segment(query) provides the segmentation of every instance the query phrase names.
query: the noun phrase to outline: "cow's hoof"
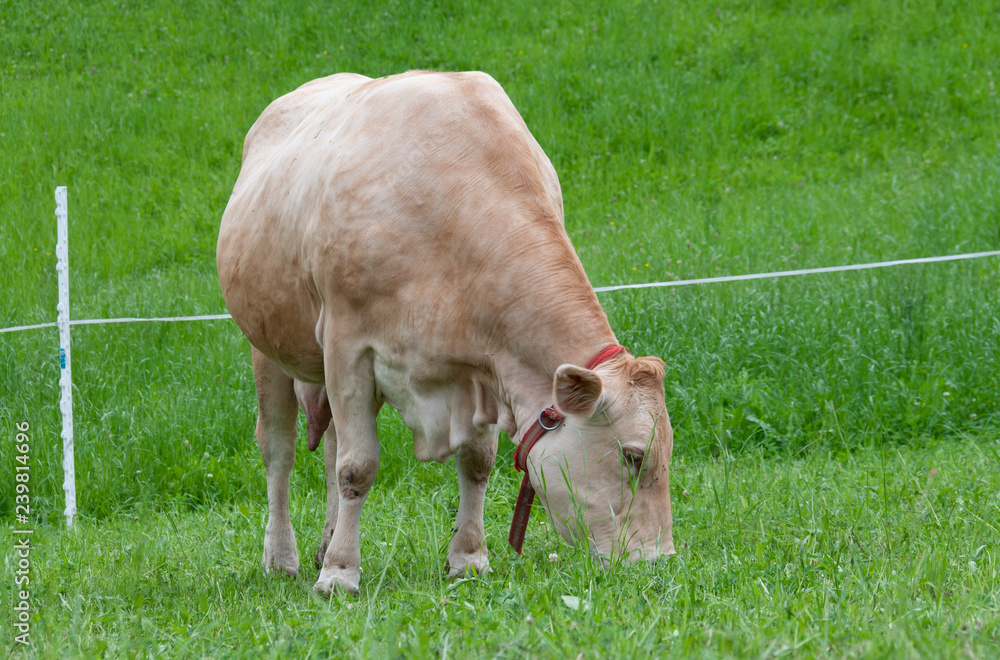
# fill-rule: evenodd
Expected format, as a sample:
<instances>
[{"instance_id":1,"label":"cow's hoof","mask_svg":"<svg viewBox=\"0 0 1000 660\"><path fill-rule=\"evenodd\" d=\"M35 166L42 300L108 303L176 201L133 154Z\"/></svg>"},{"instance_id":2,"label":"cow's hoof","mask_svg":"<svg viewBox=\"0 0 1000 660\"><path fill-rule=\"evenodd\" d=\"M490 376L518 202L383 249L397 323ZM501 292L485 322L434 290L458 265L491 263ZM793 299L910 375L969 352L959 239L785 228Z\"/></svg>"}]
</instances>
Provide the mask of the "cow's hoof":
<instances>
[{"instance_id":1,"label":"cow's hoof","mask_svg":"<svg viewBox=\"0 0 1000 660\"><path fill-rule=\"evenodd\" d=\"M262 562L265 574L278 573L283 573L291 577L297 577L299 573L299 567L297 559L293 563L279 560L273 557L269 557L266 551Z\"/></svg>"},{"instance_id":2,"label":"cow's hoof","mask_svg":"<svg viewBox=\"0 0 1000 660\"><path fill-rule=\"evenodd\" d=\"M269 574L273 571L286 574L297 578L299 570L299 559L294 537L294 533L278 534L265 533L262 563L265 573Z\"/></svg>"},{"instance_id":3,"label":"cow's hoof","mask_svg":"<svg viewBox=\"0 0 1000 660\"><path fill-rule=\"evenodd\" d=\"M478 575L483 575L492 571L489 566L488 556L484 553L478 551L477 553L461 554L454 554L449 557L449 576L454 577L463 577L471 574Z\"/></svg>"},{"instance_id":4,"label":"cow's hoof","mask_svg":"<svg viewBox=\"0 0 1000 660\"><path fill-rule=\"evenodd\" d=\"M263 560L263 565L265 574L271 574L272 572L280 574L282 573L293 578L298 577L299 571L297 561L294 565L284 564L273 560L269 561L266 553Z\"/></svg>"},{"instance_id":5,"label":"cow's hoof","mask_svg":"<svg viewBox=\"0 0 1000 660\"><path fill-rule=\"evenodd\" d=\"M354 595L358 594L360 589L360 571L357 569L332 569L328 570L324 569L321 573L313 589L318 593L329 595L335 592L348 593Z\"/></svg>"}]
</instances>

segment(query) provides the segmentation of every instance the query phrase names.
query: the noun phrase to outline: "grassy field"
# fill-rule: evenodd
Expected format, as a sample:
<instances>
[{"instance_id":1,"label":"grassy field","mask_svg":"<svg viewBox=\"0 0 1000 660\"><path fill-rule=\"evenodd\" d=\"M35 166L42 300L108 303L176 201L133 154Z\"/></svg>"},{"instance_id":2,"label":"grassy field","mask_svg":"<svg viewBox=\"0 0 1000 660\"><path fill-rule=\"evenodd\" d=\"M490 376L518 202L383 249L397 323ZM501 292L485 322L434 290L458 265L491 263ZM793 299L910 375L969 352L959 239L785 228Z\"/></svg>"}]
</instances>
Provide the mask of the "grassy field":
<instances>
[{"instance_id":1,"label":"grassy field","mask_svg":"<svg viewBox=\"0 0 1000 660\"><path fill-rule=\"evenodd\" d=\"M41 657L523 657L857 657L987 657L1000 655L1000 260L991 259L853 273L601 294L620 342L667 361L667 404L677 434L671 480L678 556L656 565L600 567L560 540L537 510L521 558L504 543L518 484L505 443L487 498L486 524L494 572L480 579L448 580L443 566L458 496L453 466L417 463L408 431L390 410L382 418L383 465L362 519L363 586L357 598L313 596L311 567L299 581L264 577L259 565L266 509L263 467L253 437L255 403L248 345L230 321L75 327L73 341L79 518L72 532L63 527L57 335L52 329L0 335L0 512L3 523L2 648ZM780 270L1000 249L1000 10L992 2L667 2L591 3L453 2L440 4L149 2L0 2L0 327L53 321L56 313L54 186L69 186L73 318L222 313L213 257L218 223L238 170L242 138L268 102L312 78L346 70L376 76L417 68L487 71L503 85L561 176L568 229L594 286ZM31 647L15 643L15 436L26 420L31 448ZM301 438L293 485L292 514L303 558L311 556L323 525L322 463Z\"/></svg>"}]
</instances>

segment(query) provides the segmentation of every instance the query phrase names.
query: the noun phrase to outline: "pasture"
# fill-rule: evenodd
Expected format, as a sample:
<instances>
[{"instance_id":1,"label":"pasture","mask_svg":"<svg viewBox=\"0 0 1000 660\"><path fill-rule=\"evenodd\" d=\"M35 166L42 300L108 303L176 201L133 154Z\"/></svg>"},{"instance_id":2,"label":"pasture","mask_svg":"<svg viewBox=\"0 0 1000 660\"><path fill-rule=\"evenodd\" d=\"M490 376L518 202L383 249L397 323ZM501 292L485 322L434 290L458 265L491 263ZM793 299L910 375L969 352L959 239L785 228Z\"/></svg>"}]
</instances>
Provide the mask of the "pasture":
<instances>
[{"instance_id":1,"label":"pasture","mask_svg":"<svg viewBox=\"0 0 1000 660\"><path fill-rule=\"evenodd\" d=\"M80 326L73 328L78 519L72 531L63 522L57 333L52 328L0 335L0 537L3 543L3 649L36 657L989 657L1000 651L1000 258L859 272L600 294L620 343L665 360L667 405L676 434L671 479L677 556L654 565L601 567L559 539L537 506L521 557L505 544L518 483L505 437L487 495L486 526L493 572L480 578L449 580L444 565L458 494L453 464L419 464L403 421L388 409L381 416L382 465L362 518L362 584L358 597L313 595L311 558L323 526L323 456L307 452L302 422L290 504L304 567L299 580L263 576L260 560L267 508L263 465L253 437L256 404L248 345L231 321ZM0 2L0 328L56 320L54 187L68 185L73 319L224 313L213 259L219 221L238 171L243 136L269 101L311 79L342 70L379 76L415 68L487 71L502 84L561 176L568 232L594 286L762 272L1000 249L1000 11L990 2L721 2L535 3L520 2L379 3L53 2ZM15 595L15 435L25 420L31 427L31 646L18 646L11 625Z\"/></svg>"}]
</instances>

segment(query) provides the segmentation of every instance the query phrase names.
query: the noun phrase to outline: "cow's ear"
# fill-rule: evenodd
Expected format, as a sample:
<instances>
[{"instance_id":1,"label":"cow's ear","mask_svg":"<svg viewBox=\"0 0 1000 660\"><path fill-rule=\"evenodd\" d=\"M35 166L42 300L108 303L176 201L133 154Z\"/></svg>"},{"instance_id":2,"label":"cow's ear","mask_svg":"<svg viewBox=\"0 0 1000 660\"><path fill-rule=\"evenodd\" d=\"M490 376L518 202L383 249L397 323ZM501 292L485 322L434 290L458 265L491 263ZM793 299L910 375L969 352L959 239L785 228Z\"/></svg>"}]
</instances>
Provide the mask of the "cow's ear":
<instances>
[{"instance_id":1,"label":"cow's ear","mask_svg":"<svg viewBox=\"0 0 1000 660\"><path fill-rule=\"evenodd\" d=\"M653 356L637 358L629 362L626 366L624 374L626 378L631 384L646 388L654 389L662 387L665 376L665 364L660 358Z\"/></svg>"},{"instance_id":2,"label":"cow's ear","mask_svg":"<svg viewBox=\"0 0 1000 660\"><path fill-rule=\"evenodd\" d=\"M554 396L557 409L564 414L582 415L589 418L597 411L601 394L603 388L601 378L593 371L570 364L565 364L557 368L554 379Z\"/></svg>"}]
</instances>

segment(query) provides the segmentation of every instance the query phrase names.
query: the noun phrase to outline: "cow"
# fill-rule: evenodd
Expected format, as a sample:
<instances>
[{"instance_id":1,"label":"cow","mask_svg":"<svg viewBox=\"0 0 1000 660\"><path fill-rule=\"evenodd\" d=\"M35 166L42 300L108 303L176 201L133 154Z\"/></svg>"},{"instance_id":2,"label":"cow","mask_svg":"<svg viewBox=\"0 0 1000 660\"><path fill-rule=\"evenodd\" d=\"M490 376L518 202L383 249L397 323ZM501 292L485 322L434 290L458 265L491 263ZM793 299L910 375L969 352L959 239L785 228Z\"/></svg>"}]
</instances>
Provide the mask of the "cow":
<instances>
[{"instance_id":1,"label":"cow","mask_svg":"<svg viewBox=\"0 0 1000 660\"><path fill-rule=\"evenodd\" d=\"M309 450L323 443L327 488L326 522L317 554L318 592L360 589L360 514L380 464L376 417L385 402L398 410L413 435L415 456L422 461L455 459L460 503L447 557L451 574L490 570L483 521L485 489L496 458L500 428L519 446L516 464L525 474L510 540L519 553L535 491L555 528L570 544L585 544L596 558L654 559L674 553L668 471L674 438L665 405L663 362L657 357L634 357L620 346L565 230L560 185L555 170L500 85L487 74L413 71L376 79L346 72L311 81L271 103L246 135L239 174L221 222L217 248L218 274L226 306L250 344L258 404L256 435L265 466L269 512L263 543L263 569L298 575L299 558L288 506L289 478L295 455L298 408L305 410Z\"/></svg>"}]
</instances>

